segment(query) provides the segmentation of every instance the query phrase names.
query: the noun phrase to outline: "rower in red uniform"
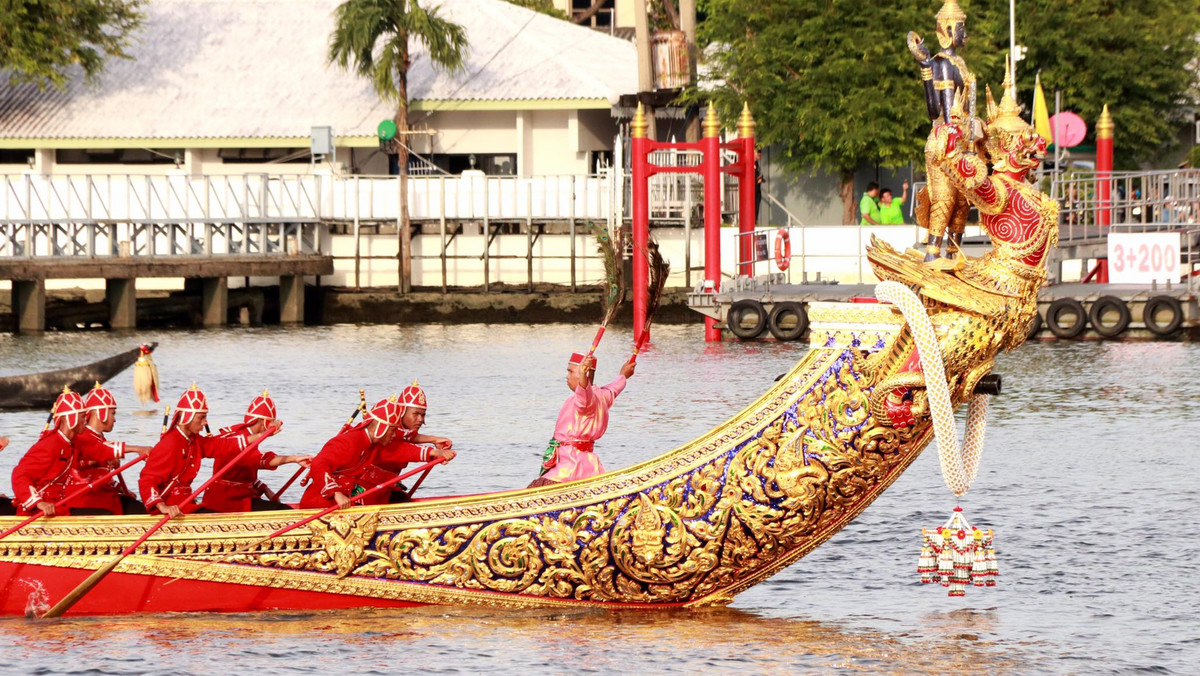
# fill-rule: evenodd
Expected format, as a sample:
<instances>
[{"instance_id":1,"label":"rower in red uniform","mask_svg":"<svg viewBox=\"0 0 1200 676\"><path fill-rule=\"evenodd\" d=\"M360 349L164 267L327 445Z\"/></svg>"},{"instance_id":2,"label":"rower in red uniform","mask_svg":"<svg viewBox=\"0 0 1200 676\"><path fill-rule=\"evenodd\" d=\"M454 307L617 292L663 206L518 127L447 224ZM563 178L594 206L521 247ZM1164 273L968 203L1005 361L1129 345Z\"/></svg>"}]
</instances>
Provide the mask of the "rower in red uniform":
<instances>
[{"instance_id":1,"label":"rower in red uniform","mask_svg":"<svg viewBox=\"0 0 1200 676\"><path fill-rule=\"evenodd\" d=\"M148 454L152 447L130 445L124 442L108 441L104 434L113 430L117 405L113 394L97 382L83 401L86 423L82 431L73 438L73 446L78 458L77 471L67 492L71 492L105 475L118 466L119 462L127 453ZM123 476L118 475L103 485L97 486L71 501L70 507L73 514L144 514L145 510L141 502L134 496L125 483Z\"/></svg>"},{"instance_id":2,"label":"rower in red uniform","mask_svg":"<svg viewBox=\"0 0 1200 676\"><path fill-rule=\"evenodd\" d=\"M225 438L199 435L207 420L208 405L205 395L194 385L180 397L170 428L153 448L139 479L140 494L148 511L174 516L184 513L209 510L186 498L192 494L191 484L199 471L202 458L229 458L237 454L249 444L275 433L281 427L278 421L269 424L265 430L249 439L242 437Z\"/></svg>"},{"instance_id":3,"label":"rower in red uniform","mask_svg":"<svg viewBox=\"0 0 1200 676\"><path fill-rule=\"evenodd\" d=\"M451 440L443 437L420 434L419 430L423 425L426 417L427 405L426 394L415 380L401 394L399 402L403 411L398 428L391 441L382 445L374 455L373 460L359 476L358 486L369 488L379 485L403 472L409 462L423 463L435 459L441 459L447 462L456 457ZM410 496L402 486L389 493L380 492L367 499L364 504L387 504L410 501Z\"/></svg>"},{"instance_id":4,"label":"rower in red uniform","mask_svg":"<svg viewBox=\"0 0 1200 676\"><path fill-rule=\"evenodd\" d=\"M342 508L348 506L353 496L365 489L359 482L363 473L373 462L374 453L391 441L401 420L401 408L394 395L380 402L363 414L363 422L340 433L327 442L313 460L309 475L312 480L300 503L300 508L325 508L335 504Z\"/></svg>"},{"instance_id":5,"label":"rower in red uniform","mask_svg":"<svg viewBox=\"0 0 1200 676\"><path fill-rule=\"evenodd\" d=\"M0 516L10 516L15 515L16 511L11 498L4 494L0 493ZM7 437L0 436L0 451L2 451L9 445L10 441Z\"/></svg>"},{"instance_id":6,"label":"rower in red uniform","mask_svg":"<svg viewBox=\"0 0 1200 676\"><path fill-rule=\"evenodd\" d=\"M261 452L256 449L239 460L237 465L211 484L203 496L201 506L216 512L234 512L283 510L292 508L274 499L267 486L258 479L258 471L262 469L273 470L281 465L295 463L308 468L313 457L308 455L278 455L270 451ZM266 389L262 394L254 399L245 414L243 423L220 429L217 437L242 439L244 444L248 444L253 436L261 433L278 420L276 406ZM213 472L219 471L232 458L228 456L215 458ZM269 499L260 498L265 494Z\"/></svg>"},{"instance_id":7,"label":"rower in red uniform","mask_svg":"<svg viewBox=\"0 0 1200 676\"><path fill-rule=\"evenodd\" d=\"M58 396L52 409L51 417L53 426L47 428L16 466L12 474L12 484L15 495L13 500L19 516L28 516L40 509L48 518L56 515L54 503L65 497L68 485L72 480L72 472L76 469L77 457L71 442L85 424L82 399L75 393L64 387L64 392ZM57 513L70 514L69 507L63 507Z\"/></svg>"}]
</instances>

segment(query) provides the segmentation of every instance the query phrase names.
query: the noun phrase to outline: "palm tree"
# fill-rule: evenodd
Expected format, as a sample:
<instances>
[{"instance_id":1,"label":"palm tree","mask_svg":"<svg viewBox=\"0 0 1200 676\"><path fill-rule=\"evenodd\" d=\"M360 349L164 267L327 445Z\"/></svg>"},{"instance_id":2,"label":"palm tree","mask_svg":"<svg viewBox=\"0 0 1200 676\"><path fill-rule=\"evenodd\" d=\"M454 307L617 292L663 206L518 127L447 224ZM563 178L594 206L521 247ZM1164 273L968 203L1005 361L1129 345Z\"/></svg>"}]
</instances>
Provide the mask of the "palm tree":
<instances>
[{"instance_id":1,"label":"palm tree","mask_svg":"<svg viewBox=\"0 0 1200 676\"><path fill-rule=\"evenodd\" d=\"M411 289L411 236L407 206L408 124L408 72L412 64L411 38L424 45L435 68L451 73L463 70L467 44L465 28L438 15L438 6L422 7L418 0L346 0L335 11L336 25L330 37L329 61L369 79L381 98L398 104L394 120L398 132L392 143L399 164L399 201L401 220L400 286L403 293Z\"/></svg>"}]
</instances>

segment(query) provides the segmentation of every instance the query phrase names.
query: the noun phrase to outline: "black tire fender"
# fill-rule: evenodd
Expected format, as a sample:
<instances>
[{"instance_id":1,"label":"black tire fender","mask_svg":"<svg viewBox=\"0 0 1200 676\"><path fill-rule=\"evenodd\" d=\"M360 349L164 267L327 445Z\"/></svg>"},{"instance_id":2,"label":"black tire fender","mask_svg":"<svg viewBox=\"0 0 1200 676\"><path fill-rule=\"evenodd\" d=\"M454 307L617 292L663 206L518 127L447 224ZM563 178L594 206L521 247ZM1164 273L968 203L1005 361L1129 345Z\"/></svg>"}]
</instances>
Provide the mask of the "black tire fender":
<instances>
[{"instance_id":1,"label":"black tire fender","mask_svg":"<svg viewBox=\"0 0 1200 676\"><path fill-rule=\"evenodd\" d=\"M1037 338L1041 331L1044 323L1041 315L1037 312L1035 312L1028 326L1028 331L1026 340L1033 340Z\"/></svg>"},{"instance_id":2,"label":"black tire fender","mask_svg":"<svg viewBox=\"0 0 1200 676\"><path fill-rule=\"evenodd\" d=\"M1128 329L1131 319L1131 315L1128 307L1122 299L1110 295L1106 295L1099 298L1090 305L1089 312L1089 320L1093 329L1101 336L1107 338L1114 338L1119 336ZM1106 312L1114 310L1118 313L1115 323L1107 324L1103 322Z\"/></svg>"},{"instance_id":3,"label":"black tire fender","mask_svg":"<svg viewBox=\"0 0 1200 676\"><path fill-rule=\"evenodd\" d=\"M804 306L796 302L787 301L774 304L768 316L768 328L772 336L780 341L794 341L799 339L808 328L809 321ZM791 328L783 328L783 320L789 316L795 316L795 325Z\"/></svg>"},{"instance_id":4,"label":"black tire fender","mask_svg":"<svg viewBox=\"0 0 1200 676\"><path fill-rule=\"evenodd\" d=\"M761 303L750 299L742 299L732 303L726 317L726 324L732 334L741 339L747 340L756 338L763 333L767 325L768 315ZM746 313L754 312L757 319L752 325L747 326L744 322Z\"/></svg>"},{"instance_id":5,"label":"black tire fender","mask_svg":"<svg viewBox=\"0 0 1200 676\"><path fill-rule=\"evenodd\" d=\"M1182 305L1178 299L1170 296L1161 295L1152 298L1145 303L1143 310L1143 321L1147 329L1159 336L1169 336L1181 329L1184 319L1184 314ZM1165 310L1171 313L1170 318L1164 322L1160 322L1156 317L1158 313Z\"/></svg>"},{"instance_id":6,"label":"black tire fender","mask_svg":"<svg viewBox=\"0 0 1200 676\"><path fill-rule=\"evenodd\" d=\"M1057 337L1061 339L1072 339L1078 337L1087 329L1088 315L1081 302L1076 299L1063 297L1055 300L1048 307L1044 320L1050 331ZM1062 315L1068 312L1075 315L1075 320L1069 324L1062 321Z\"/></svg>"}]
</instances>

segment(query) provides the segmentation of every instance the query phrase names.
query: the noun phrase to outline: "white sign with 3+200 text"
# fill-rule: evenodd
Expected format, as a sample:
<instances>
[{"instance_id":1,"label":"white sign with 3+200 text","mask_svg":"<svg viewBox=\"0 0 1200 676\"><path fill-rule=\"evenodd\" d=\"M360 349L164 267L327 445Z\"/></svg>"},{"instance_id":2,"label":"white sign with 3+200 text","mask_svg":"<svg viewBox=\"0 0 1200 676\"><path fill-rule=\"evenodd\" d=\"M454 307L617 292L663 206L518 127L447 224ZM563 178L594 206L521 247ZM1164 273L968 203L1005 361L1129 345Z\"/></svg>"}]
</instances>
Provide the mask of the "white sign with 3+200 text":
<instances>
[{"instance_id":1,"label":"white sign with 3+200 text","mask_svg":"<svg viewBox=\"0 0 1200 676\"><path fill-rule=\"evenodd\" d=\"M1149 284L1155 282L1178 282L1180 277L1180 236L1179 232L1161 233L1110 233L1107 241L1109 282L1115 284Z\"/></svg>"}]
</instances>

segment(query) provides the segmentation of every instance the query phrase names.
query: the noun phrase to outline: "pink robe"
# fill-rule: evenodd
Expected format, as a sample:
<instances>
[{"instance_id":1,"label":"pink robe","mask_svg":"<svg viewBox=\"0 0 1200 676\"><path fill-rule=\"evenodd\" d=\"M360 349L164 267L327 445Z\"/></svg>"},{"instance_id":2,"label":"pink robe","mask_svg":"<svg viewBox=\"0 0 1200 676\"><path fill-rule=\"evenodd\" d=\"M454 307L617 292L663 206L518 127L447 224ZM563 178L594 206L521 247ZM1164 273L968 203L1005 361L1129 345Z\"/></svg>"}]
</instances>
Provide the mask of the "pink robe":
<instances>
[{"instance_id":1,"label":"pink robe","mask_svg":"<svg viewBox=\"0 0 1200 676\"><path fill-rule=\"evenodd\" d=\"M559 483L578 480L603 473L604 468L592 449L594 444L606 431L609 419L609 410L626 385L626 377L619 376L607 386L578 387L562 406L555 427L554 438L560 442L551 466L541 478Z\"/></svg>"}]
</instances>

